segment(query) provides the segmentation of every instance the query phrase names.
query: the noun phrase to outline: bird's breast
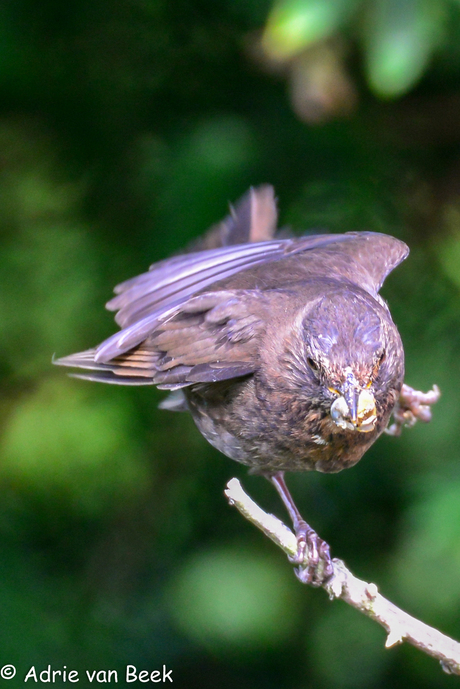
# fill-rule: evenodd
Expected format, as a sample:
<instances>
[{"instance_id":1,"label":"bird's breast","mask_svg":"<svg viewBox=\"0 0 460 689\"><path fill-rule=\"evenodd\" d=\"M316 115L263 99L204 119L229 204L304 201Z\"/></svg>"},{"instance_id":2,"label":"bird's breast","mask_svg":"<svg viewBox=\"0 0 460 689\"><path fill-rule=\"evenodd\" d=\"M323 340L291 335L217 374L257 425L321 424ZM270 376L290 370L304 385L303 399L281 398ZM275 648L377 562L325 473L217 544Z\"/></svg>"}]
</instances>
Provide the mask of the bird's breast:
<instances>
[{"instance_id":1,"label":"bird's breast","mask_svg":"<svg viewBox=\"0 0 460 689\"><path fill-rule=\"evenodd\" d=\"M327 410L314 404L309 400L282 390L268 390L253 378L228 384L220 388L213 385L204 385L184 391L194 420L200 431L208 441L222 453L235 460L251 467L254 472L289 471L306 471L315 470L328 473L337 472L354 465L381 432L381 423L373 432L361 433L355 430L340 429L334 422Z\"/></svg>"}]
</instances>

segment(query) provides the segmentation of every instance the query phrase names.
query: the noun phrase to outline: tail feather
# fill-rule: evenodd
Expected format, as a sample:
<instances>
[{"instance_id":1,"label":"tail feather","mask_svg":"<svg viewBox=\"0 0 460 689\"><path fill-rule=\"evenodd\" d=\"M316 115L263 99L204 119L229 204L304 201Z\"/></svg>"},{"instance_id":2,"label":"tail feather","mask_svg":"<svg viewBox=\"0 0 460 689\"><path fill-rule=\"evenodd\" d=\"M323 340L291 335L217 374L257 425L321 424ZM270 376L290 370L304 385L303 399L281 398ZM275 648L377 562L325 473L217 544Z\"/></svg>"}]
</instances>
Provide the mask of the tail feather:
<instances>
[{"instance_id":1,"label":"tail feather","mask_svg":"<svg viewBox=\"0 0 460 689\"><path fill-rule=\"evenodd\" d=\"M101 371L92 374L76 373L68 373L69 377L85 380L104 383L106 384L140 386L155 385L153 379L140 378L135 376L131 377L117 375L111 371Z\"/></svg>"},{"instance_id":2,"label":"tail feather","mask_svg":"<svg viewBox=\"0 0 460 689\"><path fill-rule=\"evenodd\" d=\"M96 348L92 348L84 351L56 359L53 355L52 363L56 365L95 370L100 370L102 371L107 369L107 365L97 363L94 358L96 353Z\"/></svg>"},{"instance_id":3,"label":"tail feather","mask_svg":"<svg viewBox=\"0 0 460 689\"><path fill-rule=\"evenodd\" d=\"M80 369L84 369L92 372L88 373L70 373L69 376L77 378L99 382L123 385L154 385L154 369L151 358L149 367L141 360L137 363L135 353L128 353L132 356L128 358L124 355L115 359L108 363L102 363L95 361L95 356L98 349L94 348L88 350L57 359L53 358L53 363L57 365Z\"/></svg>"}]
</instances>

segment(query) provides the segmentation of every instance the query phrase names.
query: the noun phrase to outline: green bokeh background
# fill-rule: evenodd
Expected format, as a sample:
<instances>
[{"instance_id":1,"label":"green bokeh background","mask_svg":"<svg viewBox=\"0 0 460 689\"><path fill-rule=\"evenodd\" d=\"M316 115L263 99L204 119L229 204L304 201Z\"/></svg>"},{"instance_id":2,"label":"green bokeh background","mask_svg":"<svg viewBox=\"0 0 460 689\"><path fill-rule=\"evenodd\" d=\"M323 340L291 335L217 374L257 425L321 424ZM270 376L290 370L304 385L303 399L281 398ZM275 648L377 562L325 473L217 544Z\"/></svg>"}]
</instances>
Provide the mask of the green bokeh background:
<instances>
[{"instance_id":1,"label":"green bokeh background","mask_svg":"<svg viewBox=\"0 0 460 689\"><path fill-rule=\"evenodd\" d=\"M0 425L0 665L15 663L19 674L5 686L21 688L28 668L77 669L83 687L85 670L117 669L121 687L127 663L149 671L168 665L176 685L185 689L306 689L452 686L435 661L406 646L384 650L384 631L340 602L331 603L323 591L300 586L283 554L227 505L222 492L234 474L266 509L285 516L272 487L209 448L187 416L156 410L163 394L153 389L101 386L68 378L50 359L92 346L114 331L112 316L103 309L113 286L180 248L226 213L228 205L252 185L270 181L277 190L282 223L297 230L382 230L404 239L412 247L409 259L389 279L383 290L405 342L408 383L423 390L438 382L443 394L431 424L406 431L400 439L382 437L355 468L337 476L295 475L287 478L302 513L357 575L374 582L395 604L460 639L460 50L460 4L452 0L408 0L403 18L399 3L346 0L321 0L329 10L309 32L288 33L315 7L313 0L280 3L274 8L269 0L69 0L18 0L0 7ZM325 67L315 87L334 97L337 81L325 83L323 74L344 79L353 92L342 108L329 98L302 110L293 94L293 74L302 76L295 92L311 103L311 63ZM268 20L264 50L288 54L278 66L260 47L259 34ZM325 41L339 62L326 63L317 51Z\"/></svg>"}]
</instances>

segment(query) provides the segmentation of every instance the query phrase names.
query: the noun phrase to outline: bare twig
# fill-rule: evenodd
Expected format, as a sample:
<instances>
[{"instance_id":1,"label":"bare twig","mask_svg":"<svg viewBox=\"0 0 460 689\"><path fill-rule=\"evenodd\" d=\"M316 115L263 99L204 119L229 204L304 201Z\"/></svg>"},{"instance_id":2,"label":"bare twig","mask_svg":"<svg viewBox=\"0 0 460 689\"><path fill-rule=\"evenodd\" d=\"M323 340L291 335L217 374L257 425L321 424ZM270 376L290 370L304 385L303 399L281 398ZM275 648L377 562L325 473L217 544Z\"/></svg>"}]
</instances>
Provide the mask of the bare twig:
<instances>
[{"instance_id":1,"label":"bare twig","mask_svg":"<svg viewBox=\"0 0 460 689\"><path fill-rule=\"evenodd\" d=\"M442 633L409 615L381 595L374 583L367 583L355 577L339 559L333 559L334 572L331 578L322 585L331 599L340 598L383 626L387 633L386 648L406 641L427 654L439 660L444 671L453 674L460 675L460 644ZM290 557L297 553L297 539L292 531L276 517L263 511L244 491L239 481L234 477L228 482L225 494L230 504L235 506L242 515L262 531Z\"/></svg>"}]
</instances>

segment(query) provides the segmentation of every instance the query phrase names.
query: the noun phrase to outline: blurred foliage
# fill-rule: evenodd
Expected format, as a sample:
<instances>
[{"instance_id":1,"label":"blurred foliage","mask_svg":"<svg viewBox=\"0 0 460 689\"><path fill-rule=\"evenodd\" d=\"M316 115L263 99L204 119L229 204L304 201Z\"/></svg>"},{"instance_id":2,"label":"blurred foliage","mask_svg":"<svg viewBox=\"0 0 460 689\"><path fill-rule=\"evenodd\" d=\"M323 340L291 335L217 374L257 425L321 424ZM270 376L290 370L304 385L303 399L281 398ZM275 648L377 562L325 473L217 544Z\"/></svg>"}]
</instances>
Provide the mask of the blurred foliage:
<instances>
[{"instance_id":1,"label":"blurred foliage","mask_svg":"<svg viewBox=\"0 0 460 689\"><path fill-rule=\"evenodd\" d=\"M386 97L395 97L405 93L418 82L436 51L446 50L448 41L446 22L448 15L456 11L450 6L458 0L363 0L277 0L270 13L263 36L263 46L268 56L280 61L292 59L304 51L340 32L345 35L358 37L364 51L364 58L369 85L376 94Z\"/></svg>"},{"instance_id":2,"label":"blurred foliage","mask_svg":"<svg viewBox=\"0 0 460 689\"><path fill-rule=\"evenodd\" d=\"M237 649L242 653L251 653L257 647L277 646L290 635L299 617L299 590L293 579L282 565L240 544L231 548L212 549L191 558L172 587L169 600L173 617L186 633L205 647L227 655Z\"/></svg>"},{"instance_id":3,"label":"blurred foliage","mask_svg":"<svg viewBox=\"0 0 460 689\"><path fill-rule=\"evenodd\" d=\"M460 3L456 0L219 0L140 0L18 1L0 6L0 316L3 330L0 361L0 557L1 664L18 664L17 687L31 665L76 668L82 677L85 669L122 668L128 663L150 671L166 663L179 687L225 688L444 687L452 682L433 661L407 646L384 650L384 633L356 612L298 584L282 554L225 504L224 483L236 473L265 508L284 516L272 487L208 447L187 416L157 411L162 394L154 390L99 386L68 378L51 366L51 358L91 346L114 331L113 317L102 309L115 285L185 245L226 213L227 205L253 184L270 181L277 189L282 223L300 232L313 229L340 231L371 229L395 234L409 243L412 253L383 288L405 343L407 382L422 389L438 383L444 393L430 425L418 425L398 439L383 437L356 468L339 475L294 475L287 478L302 511L358 576L374 581L397 604L460 639L460 451L460 299Z\"/></svg>"}]
</instances>

